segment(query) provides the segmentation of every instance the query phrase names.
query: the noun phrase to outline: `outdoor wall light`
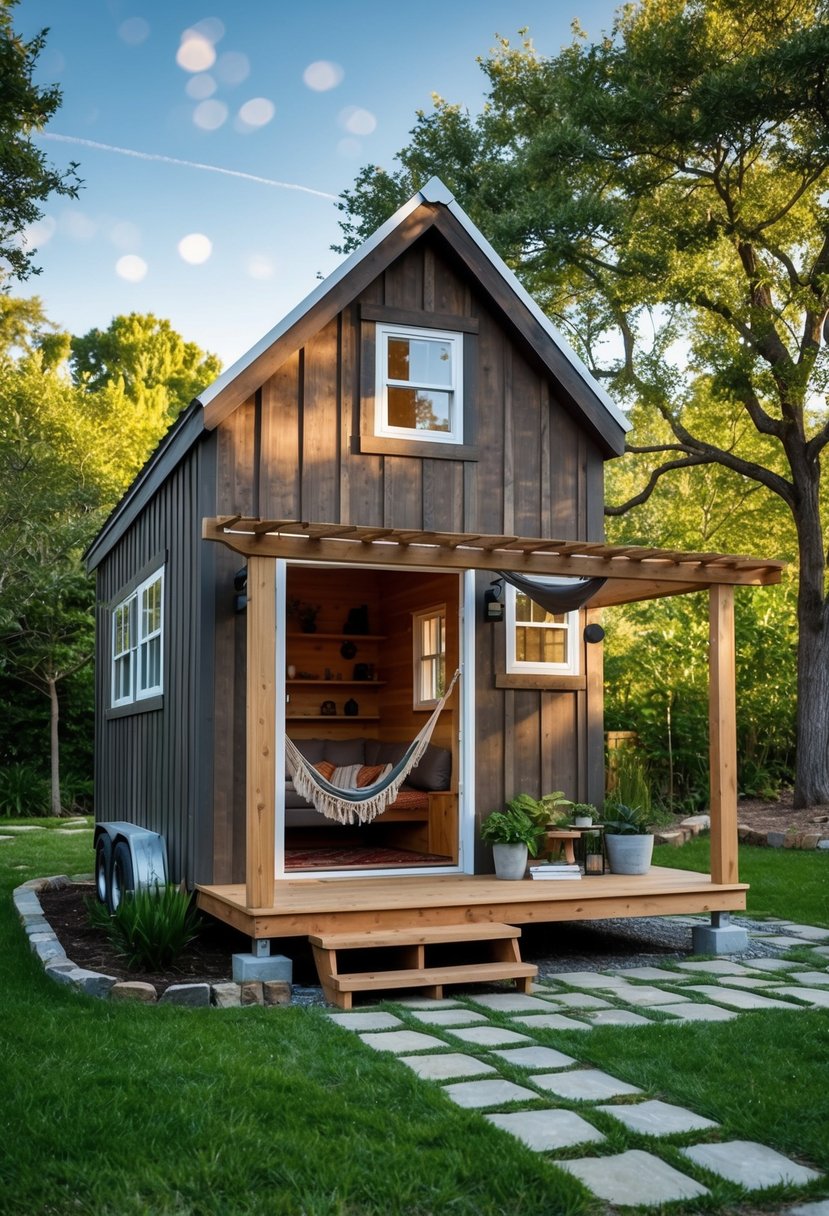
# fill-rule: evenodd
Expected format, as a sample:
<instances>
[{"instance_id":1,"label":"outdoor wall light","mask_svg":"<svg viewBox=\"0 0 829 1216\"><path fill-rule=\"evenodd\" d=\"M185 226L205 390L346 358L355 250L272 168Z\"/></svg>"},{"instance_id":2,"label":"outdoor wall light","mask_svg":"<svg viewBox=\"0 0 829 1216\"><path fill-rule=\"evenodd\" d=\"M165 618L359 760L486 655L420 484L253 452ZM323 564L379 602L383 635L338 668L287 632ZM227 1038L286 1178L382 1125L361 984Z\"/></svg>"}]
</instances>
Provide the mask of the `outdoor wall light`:
<instances>
[{"instance_id":1,"label":"outdoor wall light","mask_svg":"<svg viewBox=\"0 0 829 1216\"><path fill-rule=\"evenodd\" d=\"M585 642L591 644L601 643L605 637L605 631L602 626L595 624L590 624L585 627L583 635Z\"/></svg>"},{"instance_id":2,"label":"outdoor wall light","mask_svg":"<svg viewBox=\"0 0 829 1216\"><path fill-rule=\"evenodd\" d=\"M233 582L235 597L235 611L238 613L244 611L247 606L247 597L246 593L247 585L247 567L243 567L235 574Z\"/></svg>"},{"instance_id":3,"label":"outdoor wall light","mask_svg":"<svg viewBox=\"0 0 829 1216\"><path fill-rule=\"evenodd\" d=\"M490 588L484 594L484 622L493 623L502 622L504 618L504 604L502 599L504 584L502 579L491 581Z\"/></svg>"}]
</instances>

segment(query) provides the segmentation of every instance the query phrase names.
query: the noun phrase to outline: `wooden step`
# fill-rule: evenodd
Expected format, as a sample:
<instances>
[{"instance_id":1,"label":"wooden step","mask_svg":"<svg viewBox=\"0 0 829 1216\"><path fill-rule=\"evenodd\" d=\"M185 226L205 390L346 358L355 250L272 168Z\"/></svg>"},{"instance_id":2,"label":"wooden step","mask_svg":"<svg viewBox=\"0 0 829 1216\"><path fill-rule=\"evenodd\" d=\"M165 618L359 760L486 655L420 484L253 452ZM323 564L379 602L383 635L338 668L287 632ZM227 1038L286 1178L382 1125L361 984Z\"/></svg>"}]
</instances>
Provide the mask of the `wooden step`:
<instances>
[{"instance_id":1,"label":"wooden step","mask_svg":"<svg viewBox=\"0 0 829 1216\"><path fill-rule=\"evenodd\" d=\"M442 926L316 934L309 937L322 987L327 1000L345 1009L351 1009L352 993L356 991L422 988L428 995L441 998L444 984L483 983L506 979L513 980L526 993L538 971L536 965L522 963L518 943L520 928L500 923L465 923ZM457 965L430 964L426 952L430 946L465 943L490 943L491 960ZM379 971L341 972L339 952L382 948L395 951L396 968Z\"/></svg>"},{"instance_id":2,"label":"wooden step","mask_svg":"<svg viewBox=\"0 0 829 1216\"><path fill-rule=\"evenodd\" d=\"M464 983L480 983L506 979L533 979L539 970L535 964L516 963L484 962L475 964L454 965L416 969L346 974L332 977L331 983L339 991L348 992L396 988L430 987Z\"/></svg>"},{"instance_id":3,"label":"wooden step","mask_svg":"<svg viewBox=\"0 0 829 1216\"><path fill-rule=\"evenodd\" d=\"M425 944L454 943L468 941L481 941L519 938L522 932L519 927L498 923L471 923L465 924L398 929L357 931L349 933L331 933L309 936L311 944L327 949L355 949Z\"/></svg>"}]
</instances>

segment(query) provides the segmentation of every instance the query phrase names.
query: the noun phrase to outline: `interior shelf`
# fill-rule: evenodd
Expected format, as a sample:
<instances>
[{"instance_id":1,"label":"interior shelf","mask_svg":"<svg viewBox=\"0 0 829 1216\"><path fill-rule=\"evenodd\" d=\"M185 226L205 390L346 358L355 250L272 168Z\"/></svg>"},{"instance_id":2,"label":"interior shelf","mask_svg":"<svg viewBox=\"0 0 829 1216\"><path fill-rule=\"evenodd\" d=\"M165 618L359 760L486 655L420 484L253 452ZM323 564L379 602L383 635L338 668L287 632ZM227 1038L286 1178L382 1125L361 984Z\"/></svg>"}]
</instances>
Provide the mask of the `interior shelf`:
<instances>
[{"instance_id":1,"label":"interior shelf","mask_svg":"<svg viewBox=\"0 0 829 1216\"><path fill-rule=\"evenodd\" d=\"M295 714L288 713L285 720L300 721L305 721L340 722L345 721L349 722L362 721L380 721L380 714L362 714L358 715L332 714L323 715Z\"/></svg>"},{"instance_id":2,"label":"interior shelf","mask_svg":"<svg viewBox=\"0 0 829 1216\"><path fill-rule=\"evenodd\" d=\"M377 635L330 633L297 631L297 632L286 632L286 638L292 639L334 641L352 641L356 644L363 642L381 642L387 640L385 635Z\"/></svg>"},{"instance_id":3,"label":"interior shelf","mask_svg":"<svg viewBox=\"0 0 829 1216\"><path fill-rule=\"evenodd\" d=\"M375 688L384 686L387 681L371 680L339 680L311 679L295 678L293 679L287 679L286 683L291 686L342 686Z\"/></svg>"}]
</instances>

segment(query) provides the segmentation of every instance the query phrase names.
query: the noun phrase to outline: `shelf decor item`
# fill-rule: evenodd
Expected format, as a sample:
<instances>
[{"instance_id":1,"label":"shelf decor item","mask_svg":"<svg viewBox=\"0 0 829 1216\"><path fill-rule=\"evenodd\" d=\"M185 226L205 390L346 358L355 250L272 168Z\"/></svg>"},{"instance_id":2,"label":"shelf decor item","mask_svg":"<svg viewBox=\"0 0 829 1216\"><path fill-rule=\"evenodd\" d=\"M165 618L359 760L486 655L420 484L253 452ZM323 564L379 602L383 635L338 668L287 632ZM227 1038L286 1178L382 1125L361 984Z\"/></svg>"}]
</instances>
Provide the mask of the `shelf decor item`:
<instances>
[{"instance_id":1,"label":"shelf decor item","mask_svg":"<svg viewBox=\"0 0 829 1216\"><path fill-rule=\"evenodd\" d=\"M359 713L359 704L355 699L351 698L345 702L344 709L344 714L347 716L357 716Z\"/></svg>"},{"instance_id":2,"label":"shelf decor item","mask_svg":"<svg viewBox=\"0 0 829 1216\"><path fill-rule=\"evenodd\" d=\"M360 606L350 609L345 623L343 629L343 633L358 635L368 635L370 631L369 625L368 606L364 604Z\"/></svg>"},{"instance_id":3,"label":"shelf decor item","mask_svg":"<svg viewBox=\"0 0 829 1216\"><path fill-rule=\"evenodd\" d=\"M320 710L321 715L326 716L335 716L337 712L335 702L330 700L327 700L322 703Z\"/></svg>"}]
</instances>

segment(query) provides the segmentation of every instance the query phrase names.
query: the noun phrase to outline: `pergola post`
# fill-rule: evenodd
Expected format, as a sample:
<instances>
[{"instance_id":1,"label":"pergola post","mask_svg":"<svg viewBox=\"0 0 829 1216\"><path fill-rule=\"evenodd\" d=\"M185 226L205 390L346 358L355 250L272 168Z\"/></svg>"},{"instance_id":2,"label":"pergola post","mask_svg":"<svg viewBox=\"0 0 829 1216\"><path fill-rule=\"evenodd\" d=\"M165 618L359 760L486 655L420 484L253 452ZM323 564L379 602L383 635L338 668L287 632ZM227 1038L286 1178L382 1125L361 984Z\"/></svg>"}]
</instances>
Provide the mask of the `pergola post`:
<instances>
[{"instance_id":1,"label":"pergola post","mask_svg":"<svg viewBox=\"0 0 829 1216\"><path fill-rule=\"evenodd\" d=\"M271 558L252 556L248 559L247 589L246 766L246 903L248 908L272 908L274 899L275 799L276 754L275 743L275 640L276 636L274 562Z\"/></svg>"},{"instance_id":2,"label":"pergola post","mask_svg":"<svg viewBox=\"0 0 829 1216\"><path fill-rule=\"evenodd\" d=\"M716 883L733 883L738 881L736 702L734 607L734 591L732 586L715 585L710 588L709 631L709 728L711 847L711 878Z\"/></svg>"}]
</instances>

